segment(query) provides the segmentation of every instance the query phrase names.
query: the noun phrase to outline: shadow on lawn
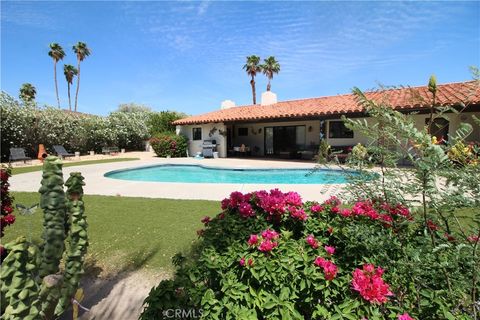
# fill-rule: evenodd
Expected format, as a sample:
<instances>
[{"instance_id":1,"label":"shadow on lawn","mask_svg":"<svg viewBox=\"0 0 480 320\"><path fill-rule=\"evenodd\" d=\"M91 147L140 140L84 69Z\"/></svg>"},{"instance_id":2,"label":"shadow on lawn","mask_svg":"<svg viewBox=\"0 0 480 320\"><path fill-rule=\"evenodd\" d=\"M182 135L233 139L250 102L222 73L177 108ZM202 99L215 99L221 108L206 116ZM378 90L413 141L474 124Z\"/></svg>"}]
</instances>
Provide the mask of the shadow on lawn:
<instances>
[{"instance_id":1,"label":"shadow on lawn","mask_svg":"<svg viewBox=\"0 0 480 320\"><path fill-rule=\"evenodd\" d=\"M85 299L80 303L91 311L87 312L80 311L80 319L84 320L89 319L93 320L108 319L137 319L142 309L143 302L151 288L159 283L164 277L149 278L145 273L141 272L142 267L146 265L157 252L156 248L147 252L139 250L135 256L129 259L130 263L121 268L118 272L102 277L98 277L104 270L97 265L95 260L89 260L85 267L86 271L86 275L82 278L80 286L84 289ZM69 308L59 319L66 320L72 319L72 308Z\"/></svg>"}]
</instances>

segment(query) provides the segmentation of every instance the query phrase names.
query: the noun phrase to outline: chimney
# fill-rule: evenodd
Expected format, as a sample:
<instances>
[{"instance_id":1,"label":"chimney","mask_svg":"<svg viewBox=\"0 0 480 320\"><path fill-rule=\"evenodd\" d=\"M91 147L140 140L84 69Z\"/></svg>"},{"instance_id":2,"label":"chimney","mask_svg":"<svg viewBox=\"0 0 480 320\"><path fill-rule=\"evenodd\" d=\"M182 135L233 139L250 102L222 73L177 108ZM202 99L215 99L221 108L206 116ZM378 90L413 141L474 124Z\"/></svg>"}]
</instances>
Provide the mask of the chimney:
<instances>
[{"instance_id":1,"label":"chimney","mask_svg":"<svg viewBox=\"0 0 480 320\"><path fill-rule=\"evenodd\" d=\"M229 109L230 108L235 107L235 102L231 100L224 100L223 102L222 100L221 106L221 110L225 109Z\"/></svg>"},{"instance_id":2,"label":"chimney","mask_svg":"<svg viewBox=\"0 0 480 320\"><path fill-rule=\"evenodd\" d=\"M265 91L267 92L263 92L261 96L261 105L264 106L273 104L277 103L277 95L274 93L270 91Z\"/></svg>"}]
</instances>

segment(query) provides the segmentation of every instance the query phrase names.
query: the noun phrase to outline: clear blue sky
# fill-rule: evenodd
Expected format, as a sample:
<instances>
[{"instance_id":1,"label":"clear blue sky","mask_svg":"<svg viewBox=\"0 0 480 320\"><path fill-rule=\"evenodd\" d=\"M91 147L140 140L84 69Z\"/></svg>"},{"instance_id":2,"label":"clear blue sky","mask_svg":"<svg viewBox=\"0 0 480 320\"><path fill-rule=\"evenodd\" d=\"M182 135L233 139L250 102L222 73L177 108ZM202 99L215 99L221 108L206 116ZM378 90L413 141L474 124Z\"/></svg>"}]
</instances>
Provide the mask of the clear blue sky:
<instances>
[{"instance_id":1,"label":"clear blue sky","mask_svg":"<svg viewBox=\"0 0 480 320\"><path fill-rule=\"evenodd\" d=\"M40 104L56 104L53 76L53 61L47 56L49 42L59 42L68 53L64 63L76 64L71 48L77 41L87 42L93 54L83 62L79 100L79 111L103 115L116 109L119 103L134 102L148 105L157 110L175 110L196 114L218 109L222 100L231 99L238 105L251 104L251 91L248 77L242 69L247 55L256 54L262 57L273 55L279 60L282 70L272 81L272 90L283 100L346 93L355 85L363 89L373 88L379 83L387 85L423 85L434 72L440 83L463 81L472 78L467 67L480 64L480 2L217 2L213 1L137 2L44 2L1 2L1 89L17 97L21 83L30 82L36 86ZM62 62L58 68L59 88L63 108L68 104ZM265 91L266 79L260 74L257 78L257 92Z\"/></svg>"}]
</instances>

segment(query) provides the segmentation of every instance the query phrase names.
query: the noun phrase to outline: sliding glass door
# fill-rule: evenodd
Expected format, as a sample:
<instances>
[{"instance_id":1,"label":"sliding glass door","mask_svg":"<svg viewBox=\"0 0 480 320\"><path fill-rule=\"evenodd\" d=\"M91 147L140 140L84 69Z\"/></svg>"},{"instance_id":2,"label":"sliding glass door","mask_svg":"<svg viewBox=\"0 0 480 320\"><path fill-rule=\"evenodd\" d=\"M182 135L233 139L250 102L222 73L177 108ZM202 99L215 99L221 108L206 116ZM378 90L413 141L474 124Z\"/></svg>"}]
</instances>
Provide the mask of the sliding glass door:
<instances>
[{"instance_id":1,"label":"sliding glass door","mask_svg":"<svg viewBox=\"0 0 480 320\"><path fill-rule=\"evenodd\" d=\"M265 155L278 155L281 153L293 153L300 150L305 149L306 133L305 126L276 126L274 127L265 127L264 131L265 133Z\"/></svg>"}]
</instances>

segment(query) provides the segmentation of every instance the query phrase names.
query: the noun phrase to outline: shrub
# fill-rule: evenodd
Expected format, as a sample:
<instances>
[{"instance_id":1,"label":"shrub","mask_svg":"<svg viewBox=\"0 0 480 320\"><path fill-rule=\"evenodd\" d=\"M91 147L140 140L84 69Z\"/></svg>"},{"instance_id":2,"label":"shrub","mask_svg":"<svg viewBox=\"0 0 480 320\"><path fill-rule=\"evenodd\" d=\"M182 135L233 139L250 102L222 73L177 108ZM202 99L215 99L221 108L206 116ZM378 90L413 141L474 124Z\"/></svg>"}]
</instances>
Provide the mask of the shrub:
<instances>
[{"instance_id":1,"label":"shrub","mask_svg":"<svg viewBox=\"0 0 480 320\"><path fill-rule=\"evenodd\" d=\"M151 145L157 156L162 157L168 157L166 156L175 157L182 157L186 156L186 152L188 141L186 137L182 135L178 135L170 133L162 133L158 134L150 140Z\"/></svg>"},{"instance_id":2,"label":"shrub","mask_svg":"<svg viewBox=\"0 0 480 320\"><path fill-rule=\"evenodd\" d=\"M337 197L322 203L303 203L295 192L283 193L278 190L243 193L235 192L221 203L224 211L212 219L204 218L205 228L198 232L201 239L190 259L174 259L178 266L175 278L161 282L158 287L153 288L145 302L146 307L140 319L161 319L163 310L179 308L202 310L203 319L377 319L396 318L405 313L417 319L447 318L468 319L472 314L473 303L467 293L472 287L471 281L475 259L471 253L478 240L470 242L455 234L456 241L446 238L442 227L434 232L438 246L432 246L427 233L421 232L422 221L402 204L392 205L368 200L356 202L351 208L342 207Z\"/></svg>"},{"instance_id":3,"label":"shrub","mask_svg":"<svg viewBox=\"0 0 480 320\"><path fill-rule=\"evenodd\" d=\"M13 198L10 194L9 187L10 189L9 179L11 176L11 168L2 166L0 168L0 196L1 200L0 217L0 239L4 234L4 228L9 225L13 224L15 221L15 217L13 214ZM3 247L0 246L1 256L3 261Z\"/></svg>"},{"instance_id":4,"label":"shrub","mask_svg":"<svg viewBox=\"0 0 480 320\"><path fill-rule=\"evenodd\" d=\"M176 120L181 119L186 117L187 115L183 113L172 111L163 111L158 113L152 113L149 119L148 124L151 136L155 136L159 133L175 133L175 127L172 123Z\"/></svg>"}]
</instances>

